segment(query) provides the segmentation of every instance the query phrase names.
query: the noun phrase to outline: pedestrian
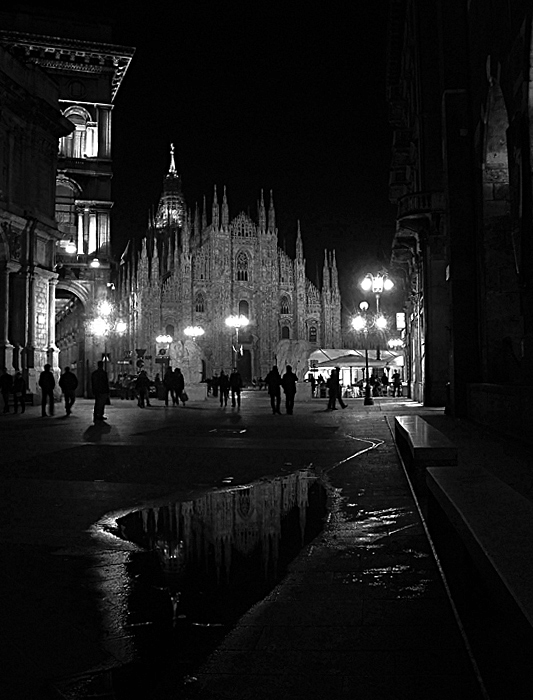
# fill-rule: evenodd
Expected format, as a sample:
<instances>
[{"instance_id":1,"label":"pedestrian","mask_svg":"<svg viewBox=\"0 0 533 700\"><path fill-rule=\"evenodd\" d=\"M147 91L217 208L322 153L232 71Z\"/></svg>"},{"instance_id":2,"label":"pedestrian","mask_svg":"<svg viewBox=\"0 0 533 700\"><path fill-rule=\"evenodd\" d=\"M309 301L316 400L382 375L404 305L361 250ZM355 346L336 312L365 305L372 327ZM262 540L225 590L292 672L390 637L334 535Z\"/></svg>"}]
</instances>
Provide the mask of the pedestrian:
<instances>
[{"instance_id":1,"label":"pedestrian","mask_svg":"<svg viewBox=\"0 0 533 700\"><path fill-rule=\"evenodd\" d=\"M229 378L229 384L231 392L232 407L236 407L240 408L241 402L241 391L243 384L242 378L236 367L234 367Z\"/></svg>"},{"instance_id":2,"label":"pedestrian","mask_svg":"<svg viewBox=\"0 0 533 700\"><path fill-rule=\"evenodd\" d=\"M151 405L149 399L150 381L145 370L143 368L140 372L136 380L135 385L136 390L138 399L138 406L142 408L146 406L150 407Z\"/></svg>"},{"instance_id":3,"label":"pedestrian","mask_svg":"<svg viewBox=\"0 0 533 700\"><path fill-rule=\"evenodd\" d=\"M381 382L383 389L383 393L386 397L388 394L389 379L385 370L383 373L381 377Z\"/></svg>"},{"instance_id":4,"label":"pedestrian","mask_svg":"<svg viewBox=\"0 0 533 700\"><path fill-rule=\"evenodd\" d=\"M227 374L222 369L218 378L218 386L220 397L220 406L226 407L228 402L229 392L230 387L229 382L229 378Z\"/></svg>"},{"instance_id":5,"label":"pedestrian","mask_svg":"<svg viewBox=\"0 0 533 700\"><path fill-rule=\"evenodd\" d=\"M180 368L176 368L173 373L173 381L174 389L176 397L176 404L174 404L179 406L180 399L185 407L184 392L185 387L184 380L184 376L182 373Z\"/></svg>"},{"instance_id":6,"label":"pedestrian","mask_svg":"<svg viewBox=\"0 0 533 700\"><path fill-rule=\"evenodd\" d=\"M311 394L313 398L315 394L316 381L314 373L310 372L309 377L309 381L311 385Z\"/></svg>"},{"instance_id":7,"label":"pedestrian","mask_svg":"<svg viewBox=\"0 0 533 700\"><path fill-rule=\"evenodd\" d=\"M13 380L12 376L8 372L7 368L4 367L2 373L0 377L0 392L2 396L4 403L3 410L4 414L9 412L9 397L13 387Z\"/></svg>"},{"instance_id":8,"label":"pedestrian","mask_svg":"<svg viewBox=\"0 0 533 700\"><path fill-rule=\"evenodd\" d=\"M296 391L297 375L292 370L292 366L287 364L285 373L283 376L282 381L282 385L285 395L285 401L286 411L288 415L292 416Z\"/></svg>"},{"instance_id":9,"label":"pedestrian","mask_svg":"<svg viewBox=\"0 0 533 700\"><path fill-rule=\"evenodd\" d=\"M25 413L25 401L27 385L20 371L17 371L13 380L14 409L14 413L17 413L19 403L21 408L21 413Z\"/></svg>"},{"instance_id":10,"label":"pedestrian","mask_svg":"<svg viewBox=\"0 0 533 700\"><path fill-rule=\"evenodd\" d=\"M340 369L336 366L332 371L327 383L329 398L328 405L326 410L336 410L336 405L337 399L343 409L348 406L342 401L340 382Z\"/></svg>"},{"instance_id":11,"label":"pedestrian","mask_svg":"<svg viewBox=\"0 0 533 700\"><path fill-rule=\"evenodd\" d=\"M168 408L169 402L169 394L172 401L172 405L176 405L176 397L174 388L173 373L173 369L169 366L165 371L163 378L164 398L165 404Z\"/></svg>"},{"instance_id":12,"label":"pedestrian","mask_svg":"<svg viewBox=\"0 0 533 700\"><path fill-rule=\"evenodd\" d=\"M218 395L219 382L219 378L215 372L213 375L211 382L212 388L212 394L215 399Z\"/></svg>"},{"instance_id":13,"label":"pedestrian","mask_svg":"<svg viewBox=\"0 0 533 700\"><path fill-rule=\"evenodd\" d=\"M400 375L398 371L395 371L392 376L392 395L394 398L397 394L398 397L402 396L402 386L401 379Z\"/></svg>"},{"instance_id":14,"label":"pedestrian","mask_svg":"<svg viewBox=\"0 0 533 700\"><path fill-rule=\"evenodd\" d=\"M54 415L54 390L56 382L53 374L51 371L51 364L45 364L44 369L40 374L38 385L41 387L41 392L42 396L41 401L42 417L46 417L46 407L48 401L49 403L49 408L50 416Z\"/></svg>"},{"instance_id":15,"label":"pedestrian","mask_svg":"<svg viewBox=\"0 0 533 700\"><path fill-rule=\"evenodd\" d=\"M105 406L109 404L110 400L109 393L109 384L107 372L104 368L104 362L101 360L97 362L97 369L91 374L91 386L95 401L93 412L94 422L107 420L107 418L104 414Z\"/></svg>"},{"instance_id":16,"label":"pedestrian","mask_svg":"<svg viewBox=\"0 0 533 700\"><path fill-rule=\"evenodd\" d=\"M69 366L66 366L59 380L59 385L64 395L65 407L66 415L70 415L76 398L76 390L78 386L78 380L75 374L71 371Z\"/></svg>"},{"instance_id":17,"label":"pedestrian","mask_svg":"<svg viewBox=\"0 0 533 700\"><path fill-rule=\"evenodd\" d=\"M267 375L264 381L267 387L268 393L270 397L270 402L273 414L281 414L280 408L281 396L281 377L278 369L275 364Z\"/></svg>"}]
</instances>

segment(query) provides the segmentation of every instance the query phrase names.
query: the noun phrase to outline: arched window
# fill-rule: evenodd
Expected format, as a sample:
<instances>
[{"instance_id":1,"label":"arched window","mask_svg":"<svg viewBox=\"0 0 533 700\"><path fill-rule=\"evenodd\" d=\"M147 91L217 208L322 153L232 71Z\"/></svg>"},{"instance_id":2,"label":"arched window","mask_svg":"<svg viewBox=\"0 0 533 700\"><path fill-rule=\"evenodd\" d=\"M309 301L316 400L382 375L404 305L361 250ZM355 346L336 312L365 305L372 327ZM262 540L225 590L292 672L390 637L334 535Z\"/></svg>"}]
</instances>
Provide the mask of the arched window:
<instances>
[{"instance_id":1,"label":"arched window","mask_svg":"<svg viewBox=\"0 0 533 700\"><path fill-rule=\"evenodd\" d=\"M241 300L239 303L239 315L243 315L247 318L249 319L249 303L245 300Z\"/></svg>"},{"instance_id":2,"label":"arched window","mask_svg":"<svg viewBox=\"0 0 533 700\"><path fill-rule=\"evenodd\" d=\"M91 115L82 107L77 106L68 109L64 114L75 126L75 130L67 136L60 139L59 152L60 156L72 158L90 158L97 157L98 153L98 141L97 124L91 120Z\"/></svg>"},{"instance_id":3,"label":"arched window","mask_svg":"<svg viewBox=\"0 0 533 700\"><path fill-rule=\"evenodd\" d=\"M248 281L248 258L247 254L243 251L238 253L236 260L236 277L237 281Z\"/></svg>"},{"instance_id":4,"label":"arched window","mask_svg":"<svg viewBox=\"0 0 533 700\"><path fill-rule=\"evenodd\" d=\"M310 326L309 328L309 332L308 336L309 342L316 343L317 341L317 327L315 326Z\"/></svg>"},{"instance_id":5,"label":"arched window","mask_svg":"<svg viewBox=\"0 0 533 700\"><path fill-rule=\"evenodd\" d=\"M195 300L195 311L198 313L204 313L205 311L205 302L203 294L199 291L196 295Z\"/></svg>"},{"instance_id":6,"label":"arched window","mask_svg":"<svg viewBox=\"0 0 533 700\"><path fill-rule=\"evenodd\" d=\"M165 327L165 333L170 336L173 337L174 337L174 333L175 329L174 325L170 324L167 324Z\"/></svg>"},{"instance_id":7,"label":"arched window","mask_svg":"<svg viewBox=\"0 0 533 700\"><path fill-rule=\"evenodd\" d=\"M280 304L280 308L281 314L289 314L291 313L290 308L290 301L288 297L284 295L281 298Z\"/></svg>"},{"instance_id":8,"label":"arched window","mask_svg":"<svg viewBox=\"0 0 533 700\"><path fill-rule=\"evenodd\" d=\"M290 330L288 326L284 325L281 329L281 339L290 339Z\"/></svg>"}]
</instances>

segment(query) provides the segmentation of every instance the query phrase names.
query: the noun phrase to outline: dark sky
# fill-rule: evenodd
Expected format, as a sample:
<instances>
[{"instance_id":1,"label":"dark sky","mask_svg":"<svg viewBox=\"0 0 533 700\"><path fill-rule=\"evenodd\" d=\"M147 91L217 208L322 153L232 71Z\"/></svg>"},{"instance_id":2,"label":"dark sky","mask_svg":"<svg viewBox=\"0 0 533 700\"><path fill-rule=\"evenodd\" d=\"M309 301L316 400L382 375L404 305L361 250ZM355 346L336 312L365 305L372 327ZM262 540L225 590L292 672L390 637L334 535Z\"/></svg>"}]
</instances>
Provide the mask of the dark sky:
<instances>
[{"instance_id":1,"label":"dark sky","mask_svg":"<svg viewBox=\"0 0 533 700\"><path fill-rule=\"evenodd\" d=\"M392 146L385 94L385 66L388 1L318 4L310 11L311 3L215 2L199 1L135 3L93 1L87 6L95 17L105 14L115 21L114 42L136 47L136 52L115 101L113 116L114 205L112 234L115 253L119 257L129 237L144 235L150 207L156 206L169 164L169 143L174 142L185 198L191 209L206 196L210 215L213 187L226 185L231 218L244 209L256 220L256 203L262 187L266 195L273 189L280 243L292 257L298 218L301 226L309 277L315 280L317 267L322 269L324 247L336 249L343 291L347 298L363 270L375 271L389 259L396 209L388 202L388 171Z\"/></svg>"}]
</instances>

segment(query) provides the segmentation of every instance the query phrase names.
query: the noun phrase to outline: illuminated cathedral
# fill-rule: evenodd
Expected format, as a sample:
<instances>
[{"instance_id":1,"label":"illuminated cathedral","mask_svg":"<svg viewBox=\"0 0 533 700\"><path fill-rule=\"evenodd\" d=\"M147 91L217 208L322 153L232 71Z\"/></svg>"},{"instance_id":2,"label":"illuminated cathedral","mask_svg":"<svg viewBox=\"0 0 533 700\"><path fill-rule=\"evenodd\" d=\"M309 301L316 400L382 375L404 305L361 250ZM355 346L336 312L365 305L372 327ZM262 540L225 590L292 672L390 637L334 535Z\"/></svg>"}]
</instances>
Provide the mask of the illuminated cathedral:
<instances>
[{"instance_id":1,"label":"illuminated cathedral","mask_svg":"<svg viewBox=\"0 0 533 700\"><path fill-rule=\"evenodd\" d=\"M231 219L225 186L220 204L215 186L209 223L205 196L201 214L197 205L194 216L186 206L171 146L170 164L157 210L150 218L147 232L137 252L128 251L123 257L121 268L121 297L129 305L124 311L130 319L130 346L142 350L149 371L159 371L153 360L162 354L172 366L190 365L191 353L195 350L189 381L197 381L196 371L205 378L224 369L228 373L236 360L244 380L265 375L277 360L277 345L282 340L307 344L310 352L320 347L341 347L341 302L335 252L325 251L321 290L306 277L302 238L298 221L295 260L279 247L274 204L271 192L267 211L262 190L257 205L257 222L243 212ZM225 322L230 315L244 315L250 323L237 334ZM191 326L200 328L205 332L193 342L185 340L184 329ZM165 345L154 341L163 333L173 338Z\"/></svg>"}]
</instances>

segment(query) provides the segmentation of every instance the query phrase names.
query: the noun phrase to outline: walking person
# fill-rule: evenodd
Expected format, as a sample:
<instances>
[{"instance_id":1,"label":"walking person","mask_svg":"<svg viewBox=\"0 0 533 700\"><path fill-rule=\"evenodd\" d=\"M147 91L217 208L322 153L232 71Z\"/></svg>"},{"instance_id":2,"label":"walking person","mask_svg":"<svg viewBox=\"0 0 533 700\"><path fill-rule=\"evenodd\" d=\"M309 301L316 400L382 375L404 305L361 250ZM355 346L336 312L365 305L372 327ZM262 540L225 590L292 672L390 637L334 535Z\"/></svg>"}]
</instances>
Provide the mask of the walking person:
<instances>
[{"instance_id":1,"label":"walking person","mask_svg":"<svg viewBox=\"0 0 533 700\"><path fill-rule=\"evenodd\" d=\"M329 395L328 405L326 410L336 410L336 403L338 399L340 405L344 410L347 406L342 399L340 383L340 369L336 366L332 371L327 383Z\"/></svg>"},{"instance_id":2,"label":"walking person","mask_svg":"<svg viewBox=\"0 0 533 700\"><path fill-rule=\"evenodd\" d=\"M104 414L106 404L109 402L109 384L107 372L104 368L104 362L101 360L97 362L97 368L91 375L91 386L95 401L93 412L94 422L107 420L107 418Z\"/></svg>"},{"instance_id":3,"label":"walking person","mask_svg":"<svg viewBox=\"0 0 533 700\"><path fill-rule=\"evenodd\" d=\"M392 376L392 397L398 396L398 397L402 396L402 384L400 375L398 371L395 371Z\"/></svg>"},{"instance_id":4,"label":"walking person","mask_svg":"<svg viewBox=\"0 0 533 700\"><path fill-rule=\"evenodd\" d=\"M281 386L282 380L278 369L276 365L274 365L264 380L265 381L270 398L270 402L273 414L281 414L280 408L281 396Z\"/></svg>"},{"instance_id":5,"label":"walking person","mask_svg":"<svg viewBox=\"0 0 533 700\"><path fill-rule=\"evenodd\" d=\"M164 396L165 404L168 408L169 402L169 394L172 401L172 405L176 405L176 397L174 388L173 375L173 371L171 367L167 367L163 377Z\"/></svg>"},{"instance_id":6,"label":"walking person","mask_svg":"<svg viewBox=\"0 0 533 700\"><path fill-rule=\"evenodd\" d=\"M138 406L142 408L146 406L150 407L151 406L149 398L150 381L145 370L141 370L136 380L135 385L136 390L138 399Z\"/></svg>"},{"instance_id":7,"label":"walking person","mask_svg":"<svg viewBox=\"0 0 533 700\"><path fill-rule=\"evenodd\" d=\"M41 401L42 417L46 417L46 406L49 402L49 410L50 416L54 416L54 389L56 384L54 376L51 370L51 364L45 364L43 370L40 375L38 383L41 389L42 396Z\"/></svg>"},{"instance_id":8,"label":"walking person","mask_svg":"<svg viewBox=\"0 0 533 700\"><path fill-rule=\"evenodd\" d=\"M21 413L25 413L25 404L26 390L27 386L25 381L20 371L17 371L13 380L14 411L15 415L18 409L19 403L21 408Z\"/></svg>"},{"instance_id":9,"label":"walking person","mask_svg":"<svg viewBox=\"0 0 533 700\"><path fill-rule=\"evenodd\" d=\"M185 400L183 400L184 390L185 389L184 376L182 373L180 368L176 368L173 373L174 387L176 398L176 404L174 404L179 406L180 399L185 407Z\"/></svg>"},{"instance_id":10,"label":"walking person","mask_svg":"<svg viewBox=\"0 0 533 700\"><path fill-rule=\"evenodd\" d=\"M286 411L289 416L293 414L294 403L296 391L297 375L292 370L292 365L286 365L286 371L282 378L282 385L285 395L285 401Z\"/></svg>"},{"instance_id":11,"label":"walking person","mask_svg":"<svg viewBox=\"0 0 533 700\"><path fill-rule=\"evenodd\" d=\"M70 415L76 398L76 390L78 386L78 380L75 374L71 372L70 367L66 366L59 380L59 385L64 395L65 407L66 415Z\"/></svg>"},{"instance_id":12,"label":"walking person","mask_svg":"<svg viewBox=\"0 0 533 700\"><path fill-rule=\"evenodd\" d=\"M220 407L226 407L228 402L230 385L228 375L222 369L218 378L218 386L220 397Z\"/></svg>"},{"instance_id":13,"label":"walking person","mask_svg":"<svg viewBox=\"0 0 533 700\"><path fill-rule=\"evenodd\" d=\"M8 372L7 368L3 368L2 376L1 374L0 379L0 392L2 396L4 403L3 410L4 414L9 412L9 396L12 391L13 385L13 380L12 376Z\"/></svg>"},{"instance_id":14,"label":"walking person","mask_svg":"<svg viewBox=\"0 0 533 700\"><path fill-rule=\"evenodd\" d=\"M231 392L232 407L236 407L240 408L241 402L241 391L243 384L242 378L236 367L233 369L229 379L229 384Z\"/></svg>"}]
</instances>

